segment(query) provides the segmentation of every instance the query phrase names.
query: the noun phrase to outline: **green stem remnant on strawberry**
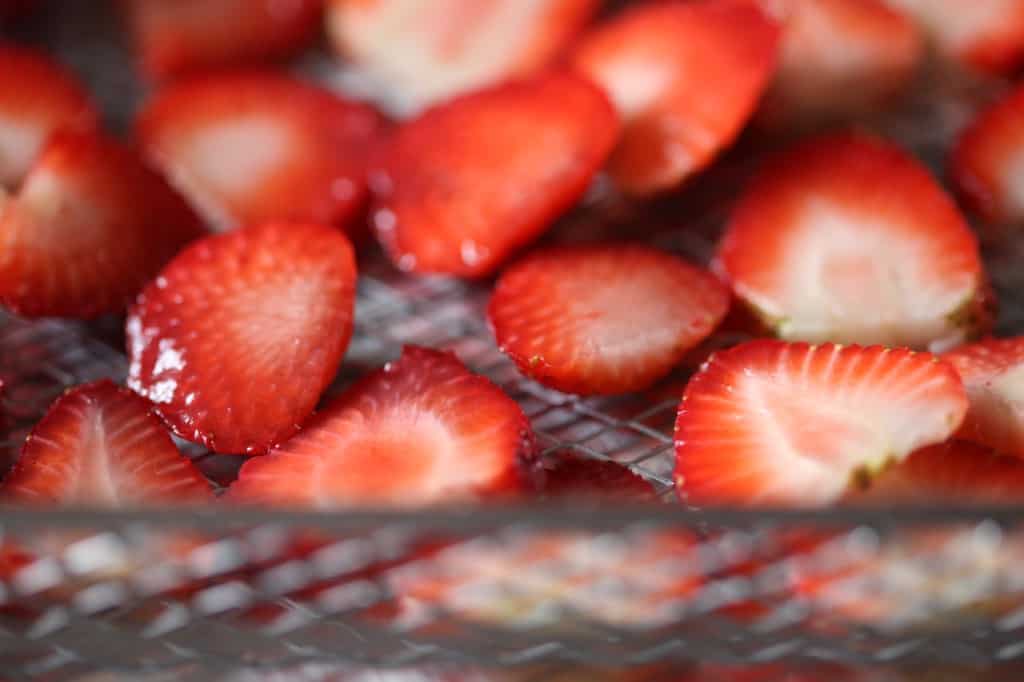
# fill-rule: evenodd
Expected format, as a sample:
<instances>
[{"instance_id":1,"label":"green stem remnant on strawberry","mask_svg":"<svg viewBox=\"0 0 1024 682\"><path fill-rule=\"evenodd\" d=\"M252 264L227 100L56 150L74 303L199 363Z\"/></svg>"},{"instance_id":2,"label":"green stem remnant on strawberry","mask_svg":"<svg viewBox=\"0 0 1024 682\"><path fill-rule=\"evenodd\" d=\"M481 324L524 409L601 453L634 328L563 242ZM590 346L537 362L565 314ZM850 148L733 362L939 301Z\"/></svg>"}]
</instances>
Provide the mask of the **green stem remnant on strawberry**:
<instances>
[{"instance_id":1,"label":"green stem remnant on strawberry","mask_svg":"<svg viewBox=\"0 0 1024 682\"><path fill-rule=\"evenodd\" d=\"M715 354L686 388L676 420L676 490L682 499L697 505L740 505L821 506L837 502L857 481L870 483L884 468L899 462L916 449L946 440L958 429L968 409L967 396L955 369L931 355L902 349L793 343L761 339Z\"/></svg>"},{"instance_id":2,"label":"green stem remnant on strawberry","mask_svg":"<svg viewBox=\"0 0 1024 682\"><path fill-rule=\"evenodd\" d=\"M982 326L990 321L979 304L991 296L975 237L955 205L923 166L893 145L868 135L851 133L811 139L769 161L735 206L720 246L717 263L739 299L747 304L781 337L788 340L874 344L943 350L986 331Z\"/></svg>"},{"instance_id":3,"label":"green stem remnant on strawberry","mask_svg":"<svg viewBox=\"0 0 1024 682\"><path fill-rule=\"evenodd\" d=\"M292 435L313 410L323 391L335 376L351 336L357 267L350 243L341 232L322 225L298 223L268 223L202 239L178 255L140 295L128 316L129 386L154 402L157 410L179 436L201 443L217 452L259 454Z\"/></svg>"},{"instance_id":4,"label":"green stem remnant on strawberry","mask_svg":"<svg viewBox=\"0 0 1024 682\"><path fill-rule=\"evenodd\" d=\"M319 508L384 505L411 506L488 499L518 491L524 483L525 467L534 447L529 423L519 406L488 379L470 373L453 354L408 346L399 360L364 378L316 415L299 434L265 456L247 460L226 498L236 503Z\"/></svg>"}]
</instances>

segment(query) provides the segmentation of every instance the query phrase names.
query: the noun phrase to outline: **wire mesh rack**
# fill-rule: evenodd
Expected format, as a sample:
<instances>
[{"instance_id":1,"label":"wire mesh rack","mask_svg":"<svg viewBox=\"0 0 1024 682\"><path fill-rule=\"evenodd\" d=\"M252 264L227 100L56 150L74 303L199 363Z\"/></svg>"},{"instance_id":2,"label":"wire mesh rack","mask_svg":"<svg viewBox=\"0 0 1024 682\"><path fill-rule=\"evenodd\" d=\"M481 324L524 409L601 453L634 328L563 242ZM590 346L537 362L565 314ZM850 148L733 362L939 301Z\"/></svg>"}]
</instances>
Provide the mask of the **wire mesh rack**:
<instances>
[{"instance_id":1,"label":"wire mesh rack","mask_svg":"<svg viewBox=\"0 0 1024 682\"><path fill-rule=\"evenodd\" d=\"M677 504L604 506L579 504L397 512L385 510L334 514L229 510L110 512L71 510L0 512L0 679L172 680L694 680L702 682L969 680L1024 680L1024 510L977 509L780 511L776 512L698 511ZM672 424L683 384L699 356L643 395L582 399L548 390L523 378L496 348L483 316L488 289L443 278L401 276L371 250L363 255L352 346L328 397L412 344L451 349L470 367L494 380L519 402L533 423L543 457L569 453L622 464L652 483L665 500L672 500ZM126 366L120 322L27 321L0 313L0 471L12 463L27 431L65 387L103 377L124 380ZM629 234L705 262L712 252L723 210L750 166L728 159L684 195L645 208L609 203L599 184L580 210L557 226L551 239L569 240ZM53 2L19 37L43 43L83 74L108 109L111 125L123 129L140 92L105 4ZM1024 332L1024 240L1001 239L986 248L986 260L1001 300L1000 333ZM941 159L941 141L965 115L959 104L917 108L883 126L933 162ZM179 441L219 490L234 478L242 458L216 455ZM316 74L320 62L313 56L298 67ZM709 346L736 340L722 333Z\"/></svg>"}]
</instances>

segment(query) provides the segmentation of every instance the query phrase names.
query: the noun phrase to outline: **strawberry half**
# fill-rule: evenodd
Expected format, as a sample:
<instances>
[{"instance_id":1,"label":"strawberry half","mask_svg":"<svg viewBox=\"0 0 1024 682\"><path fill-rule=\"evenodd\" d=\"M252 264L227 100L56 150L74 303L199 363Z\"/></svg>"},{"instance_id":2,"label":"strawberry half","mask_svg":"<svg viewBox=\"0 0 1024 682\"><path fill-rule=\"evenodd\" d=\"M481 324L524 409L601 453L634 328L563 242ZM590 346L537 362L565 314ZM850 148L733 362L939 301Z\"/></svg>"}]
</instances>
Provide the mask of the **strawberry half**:
<instances>
[{"instance_id":1,"label":"strawberry half","mask_svg":"<svg viewBox=\"0 0 1024 682\"><path fill-rule=\"evenodd\" d=\"M530 440L529 424L520 407L486 378L470 373L453 354L408 346L399 360L364 378L316 415L299 434L266 456L246 461L227 498L240 503L324 508L366 505L414 505L488 498L517 489L521 485L520 466Z\"/></svg>"},{"instance_id":2,"label":"strawberry half","mask_svg":"<svg viewBox=\"0 0 1024 682\"><path fill-rule=\"evenodd\" d=\"M173 0L123 0L128 20L144 70L152 78L164 78L184 72L248 61L268 60L286 57L300 50L312 41L320 26L323 0Z\"/></svg>"},{"instance_id":3,"label":"strawberry half","mask_svg":"<svg viewBox=\"0 0 1024 682\"><path fill-rule=\"evenodd\" d=\"M544 467L544 495L551 499L592 499L605 500L610 499L640 502L656 501L656 493L651 484L625 466L616 462L593 459L568 452L563 452L549 458Z\"/></svg>"},{"instance_id":4,"label":"strawberry half","mask_svg":"<svg viewBox=\"0 0 1024 682\"><path fill-rule=\"evenodd\" d=\"M849 133L808 140L767 163L735 207L719 249L718 262L738 298L748 304L773 332L784 339L885 345L940 349L951 347L982 330L988 319L983 306L989 294L976 240L956 206L923 166L895 146L868 135Z\"/></svg>"},{"instance_id":5,"label":"strawberry half","mask_svg":"<svg viewBox=\"0 0 1024 682\"><path fill-rule=\"evenodd\" d=\"M155 403L156 409L180 437L199 442L216 452L258 454L291 436L312 411L324 389L335 376L351 336L356 274L353 250L345 235L325 226L297 223L272 223L205 238L179 254L141 294L130 312L126 326L130 361L128 385Z\"/></svg>"},{"instance_id":6,"label":"strawberry half","mask_svg":"<svg viewBox=\"0 0 1024 682\"><path fill-rule=\"evenodd\" d=\"M756 108L758 100L774 73L780 34L779 26L752 2L741 0L699 0L692 2L651 2L627 11L586 36L573 54L572 63L609 93L625 123L624 135L611 159L610 169L620 187L631 194L645 195L673 188L686 178L704 168L725 147L732 142Z\"/></svg>"},{"instance_id":7,"label":"strawberry half","mask_svg":"<svg viewBox=\"0 0 1024 682\"><path fill-rule=\"evenodd\" d=\"M517 76L526 76L551 62L597 10L601 0L542 0L527 2L513 0L327 0L327 28L336 50L354 63L361 78L369 81L384 106L398 114L411 114L433 103Z\"/></svg>"},{"instance_id":8,"label":"strawberry half","mask_svg":"<svg viewBox=\"0 0 1024 682\"><path fill-rule=\"evenodd\" d=\"M213 493L210 485L191 461L179 453L159 419L154 416L146 400L105 380L70 389L57 400L27 438L19 459L0 485L0 496L9 501L26 504L90 505L110 507L213 502Z\"/></svg>"},{"instance_id":9,"label":"strawberry half","mask_svg":"<svg viewBox=\"0 0 1024 682\"><path fill-rule=\"evenodd\" d=\"M218 231L273 220L289 220L346 226L361 214L367 197L365 178L366 157L379 132L383 121L371 107L343 99L327 91L281 74L269 72L240 72L206 76L177 84L159 92L143 109L136 126L147 156L169 178Z\"/></svg>"},{"instance_id":10,"label":"strawberry half","mask_svg":"<svg viewBox=\"0 0 1024 682\"><path fill-rule=\"evenodd\" d=\"M81 131L94 128L98 123L99 115L89 95L74 75L62 66L45 55L30 49L7 45L0 47L0 188L15 189L27 173L51 134L55 131L65 129Z\"/></svg>"},{"instance_id":11,"label":"strawberry half","mask_svg":"<svg viewBox=\"0 0 1024 682\"><path fill-rule=\"evenodd\" d=\"M882 108L908 87L924 57L924 41L916 23L885 5L882 0L787 0L779 3L785 16L779 72L758 115L759 122L769 127L798 127L829 122L872 113Z\"/></svg>"},{"instance_id":12,"label":"strawberry half","mask_svg":"<svg viewBox=\"0 0 1024 682\"><path fill-rule=\"evenodd\" d=\"M930 354L878 347L825 345L759 340L715 354L687 386L678 413L675 430L676 488L681 498L698 505L759 505L818 506L834 503L853 485L867 481L891 462L900 461L916 449L948 439L960 425L967 410L967 397L955 369Z\"/></svg>"},{"instance_id":13,"label":"strawberry half","mask_svg":"<svg viewBox=\"0 0 1024 682\"><path fill-rule=\"evenodd\" d=\"M107 313L120 313L150 278L185 244L202 233L200 223L185 204L157 175L148 170L134 155L115 142L96 133L55 133L15 195L0 200L0 302L15 312L28 317L55 316L90 318Z\"/></svg>"},{"instance_id":14,"label":"strawberry half","mask_svg":"<svg viewBox=\"0 0 1024 682\"><path fill-rule=\"evenodd\" d=\"M643 390L665 375L693 348L712 332L729 310L729 290L711 274L669 254L643 245L617 245L556 247L531 254L508 269L498 280L487 312L500 349L511 357L525 375L564 392L583 394L614 394Z\"/></svg>"},{"instance_id":15,"label":"strawberry half","mask_svg":"<svg viewBox=\"0 0 1024 682\"><path fill-rule=\"evenodd\" d=\"M377 236L395 263L403 270L473 277L487 276L515 251L535 239L580 198L613 147L618 129L614 110L599 90L581 77L565 72L549 72L532 80L512 82L466 95L434 108L400 128L383 149L371 172L370 182L376 198L373 220Z\"/></svg>"},{"instance_id":16,"label":"strawberry half","mask_svg":"<svg viewBox=\"0 0 1024 682\"><path fill-rule=\"evenodd\" d=\"M1024 87L1018 87L997 103L980 113L958 139L950 157L950 176L958 191L970 208L988 221L997 225L1024 225L1024 184L1021 180L1024 169Z\"/></svg>"},{"instance_id":17,"label":"strawberry half","mask_svg":"<svg viewBox=\"0 0 1024 682\"><path fill-rule=\"evenodd\" d=\"M1002 453L1024 457L1024 337L1008 339L991 339L958 348L943 356L956 369L962 378L970 401L970 409L959 437L987 445Z\"/></svg>"}]
</instances>

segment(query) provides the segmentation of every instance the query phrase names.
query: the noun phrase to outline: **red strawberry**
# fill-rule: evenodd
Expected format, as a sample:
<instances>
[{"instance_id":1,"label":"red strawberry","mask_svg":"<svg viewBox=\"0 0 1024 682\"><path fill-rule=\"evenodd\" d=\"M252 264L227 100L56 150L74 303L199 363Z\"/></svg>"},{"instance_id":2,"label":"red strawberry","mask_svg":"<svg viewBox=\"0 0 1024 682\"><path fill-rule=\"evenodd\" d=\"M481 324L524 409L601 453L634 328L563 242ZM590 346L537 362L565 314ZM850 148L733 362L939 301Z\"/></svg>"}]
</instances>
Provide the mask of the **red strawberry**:
<instances>
[{"instance_id":1,"label":"red strawberry","mask_svg":"<svg viewBox=\"0 0 1024 682\"><path fill-rule=\"evenodd\" d=\"M988 72L1009 73L1024 62L1024 4L1017 0L885 0L889 5L918 19L928 32L935 46L940 53L974 69Z\"/></svg>"},{"instance_id":2,"label":"red strawberry","mask_svg":"<svg viewBox=\"0 0 1024 682\"><path fill-rule=\"evenodd\" d=\"M729 305L729 291L711 274L669 254L641 245L555 247L532 254L508 269L499 279L487 312L498 343L524 373L542 383L566 392L584 394L612 394L643 390L668 373L690 350L707 337L724 317Z\"/></svg>"},{"instance_id":3,"label":"red strawberry","mask_svg":"<svg viewBox=\"0 0 1024 682\"><path fill-rule=\"evenodd\" d=\"M59 129L87 130L97 126L98 113L88 94L73 74L45 55L26 48L5 45L0 48L0 188L15 189L29 170L51 133Z\"/></svg>"},{"instance_id":4,"label":"red strawberry","mask_svg":"<svg viewBox=\"0 0 1024 682\"><path fill-rule=\"evenodd\" d=\"M701 0L692 2L651 2L627 11L585 37L573 55L573 64L603 87L615 103L625 123L624 136L612 158L610 168L619 186L633 194L647 194L670 189L705 166L739 134L774 72L780 28L752 2L741 0Z\"/></svg>"},{"instance_id":5,"label":"red strawberry","mask_svg":"<svg viewBox=\"0 0 1024 682\"><path fill-rule=\"evenodd\" d=\"M179 453L160 421L154 416L146 400L105 380L72 388L58 399L28 437L19 459L0 487L0 495L10 501L29 504L93 505L110 507L212 501L213 494L209 484L191 461Z\"/></svg>"},{"instance_id":6,"label":"red strawberry","mask_svg":"<svg viewBox=\"0 0 1024 682\"><path fill-rule=\"evenodd\" d=\"M0 0L0 21L6 21L18 18L28 13L34 9L36 4L36 0Z\"/></svg>"},{"instance_id":7,"label":"red strawberry","mask_svg":"<svg viewBox=\"0 0 1024 682\"><path fill-rule=\"evenodd\" d=\"M930 354L876 347L794 344L761 339L716 354L686 387L676 422L676 488L681 497L697 505L783 505L816 506L835 502L853 485L871 477L891 462L899 461L918 448L943 441L958 428L967 410L967 398L956 371Z\"/></svg>"},{"instance_id":8,"label":"red strawberry","mask_svg":"<svg viewBox=\"0 0 1024 682\"><path fill-rule=\"evenodd\" d=\"M351 245L341 232L316 224L272 223L206 238L180 253L141 294L128 316L129 386L154 402L158 412L181 437L201 443L218 452L256 454L291 436L312 410L337 371L351 335L356 269Z\"/></svg>"},{"instance_id":9,"label":"red strawberry","mask_svg":"<svg viewBox=\"0 0 1024 682\"><path fill-rule=\"evenodd\" d=\"M1021 180L1024 169L1024 86L1017 88L999 102L981 113L959 138L950 157L950 175L960 194L971 208L990 222L1001 225L1018 225L1024 223L1024 184Z\"/></svg>"},{"instance_id":10,"label":"red strawberry","mask_svg":"<svg viewBox=\"0 0 1024 682\"><path fill-rule=\"evenodd\" d=\"M238 503L327 508L378 504L413 505L489 498L520 486L520 458L529 439L529 424L518 405L487 379L471 374L453 354L407 346L399 360L366 377L323 409L298 435L269 454L246 462L227 496Z\"/></svg>"},{"instance_id":11,"label":"red strawberry","mask_svg":"<svg viewBox=\"0 0 1024 682\"><path fill-rule=\"evenodd\" d=\"M579 456L568 451L553 456L545 464L545 478L544 491L547 497L556 499L573 498L611 499L634 501L654 501L656 497L655 491L651 484L623 465L615 462L598 460Z\"/></svg>"},{"instance_id":12,"label":"red strawberry","mask_svg":"<svg viewBox=\"0 0 1024 682\"><path fill-rule=\"evenodd\" d=\"M383 150L369 179L376 196L374 223L378 237L398 267L407 270L477 277L492 273L508 256L540 235L580 198L616 141L617 125L613 108L599 90L578 76L562 72L551 72L531 80L513 82L464 96L432 109L400 128Z\"/></svg>"},{"instance_id":13,"label":"red strawberry","mask_svg":"<svg viewBox=\"0 0 1024 682\"><path fill-rule=\"evenodd\" d=\"M759 115L760 121L772 127L813 124L865 114L878 110L908 87L924 57L924 45L920 31L913 21L886 6L883 0L786 0L780 3L784 13L784 27L779 72Z\"/></svg>"},{"instance_id":14,"label":"red strawberry","mask_svg":"<svg viewBox=\"0 0 1024 682\"><path fill-rule=\"evenodd\" d=\"M366 201L365 158L382 125L379 115L366 105L344 100L329 92L283 75L267 72L215 74L175 85L160 92L146 107L138 120L138 130L147 155L218 230L273 220L290 220L346 225L359 215Z\"/></svg>"},{"instance_id":15,"label":"red strawberry","mask_svg":"<svg viewBox=\"0 0 1024 682\"><path fill-rule=\"evenodd\" d=\"M859 134L839 134L806 141L766 164L735 207L718 252L719 263L738 298L748 304L778 336L784 339L941 348L952 346L979 332L987 319L983 310L988 291L976 240L954 204L924 167L901 150L877 138Z\"/></svg>"},{"instance_id":16,"label":"red strawberry","mask_svg":"<svg viewBox=\"0 0 1024 682\"><path fill-rule=\"evenodd\" d=\"M113 141L93 133L62 133L54 135L15 195L0 203L0 303L25 316L62 316L86 318L122 311L139 290L180 248L203 232L196 218L178 196L132 154Z\"/></svg>"},{"instance_id":17,"label":"red strawberry","mask_svg":"<svg viewBox=\"0 0 1024 682\"><path fill-rule=\"evenodd\" d=\"M970 409L959 437L984 444L1006 454L1024 457L1024 336L1010 339L991 339L958 348L943 356L958 372L962 378L970 401Z\"/></svg>"},{"instance_id":18,"label":"red strawberry","mask_svg":"<svg viewBox=\"0 0 1024 682\"><path fill-rule=\"evenodd\" d=\"M436 102L516 76L525 76L551 62L600 6L600 0L431 0L327 0L327 29L338 51L353 62L359 75L370 82L384 104L397 113L413 113Z\"/></svg>"},{"instance_id":19,"label":"red strawberry","mask_svg":"<svg viewBox=\"0 0 1024 682\"><path fill-rule=\"evenodd\" d=\"M123 0L143 68L151 77L162 78L188 71L249 61L280 58L295 53L311 42L319 29L323 0L172 0Z\"/></svg>"}]
</instances>

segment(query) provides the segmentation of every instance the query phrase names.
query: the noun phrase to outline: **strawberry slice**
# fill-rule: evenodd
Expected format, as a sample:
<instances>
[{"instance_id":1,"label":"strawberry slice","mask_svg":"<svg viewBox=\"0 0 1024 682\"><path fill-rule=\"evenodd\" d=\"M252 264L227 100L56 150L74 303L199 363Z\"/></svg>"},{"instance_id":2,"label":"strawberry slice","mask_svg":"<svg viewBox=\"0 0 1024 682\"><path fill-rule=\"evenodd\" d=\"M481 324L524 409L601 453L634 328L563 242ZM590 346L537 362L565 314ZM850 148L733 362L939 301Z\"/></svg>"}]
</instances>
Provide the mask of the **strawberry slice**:
<instances>
[{"instance_id":1,"label":"strawberry slice","mask_svg":"<svg viewBox=\"0 0 1024 682\"><path fill-rule=\"evenodd\" d=\"M642 245L603 245L550 248L530 255L508 269L499 279L487 312L500 349L511 357L525 375L564 392L583 394L613 394L643 390L665 375L694 347L710 334L724 317L729 305L729 291L713 275L669 254Z\"/></svg>"},{"instance_id":2,"label":"strawberry slice","mask_svg":"<svg viewBox=\"0 0 1024 682\"><path fill-rule=\"evenodd\" d=\"M1024 185L1020 181L1024 168L1024 87L1018 87L1001 100L979 114L958 139L950 158L950 176L960 195L971 209L988 221L997 225L1019 225L1024 223Z\"/></svg>"},{"instance_id":3,"label":"strawberry slice","mask_svg":"<svg viewBox=\"0 0 1024 682\"><path fill-rule=\"evenodd\" d=\"M599 90L582 78L566 72L550 72L531 80L512 82L464 96L430 110L398 130L381 152L371 171L370 182L376 198L373 220L378 237L397 266L404 270L478 277L492 273L508 256L543 233L555 219L576 203L610 152L618 133L614 110Z\"/></svg>"},{"instance_id":4,"label":"strawberry slice","mask_svg":"<svg viewBox=\"0 0 1024 682\"><path fill-rule=\"evenodd\" d=\"M111 140L93 133L55 133L16 194L0 201L0 302L23 316L60 316L90 318L107 313L121 312L142 287L182 246L202 233L201 225L182 200L155 174L148 170L134 155Z\"/></svg>"},{"instance_id":5,"label":"strawberry slice","mask_svg":"<svg viewBox=\"0 0 1024 682\"><path fill-rule=\"evenodd\" d=\"M407 346L399 360L366 377L323 409L298 435L268 455L246 461L227 498L240 503L326 508L366 505L414 505L488 498L517 489L521 485L520 466L531 440L528 421L517 404L490 381L469 372L452 353Z\"/></svg>"},{"instance_id":6,"label":"strawberry slice","mask_svg":"<svg viewBox=\"0 0 1024 682\"><path fill-rule=\"evenodd\" d=\"M44 54L25 48L6 45L0 47L0 188L14 189L23 180L52 132L63 129L90 130L98 124L98 113L89 95L73 74Z\"/></svg>"},{"instance_id":7,"label":"strawberry slice","mask_svg":"<svg viewBox=\"0 0 1024 682\"><path fill-rule=\"evenodd\" d=\"M767 164L736 205L719 249L718 262L738 298L751 307L779 337L792 340L827 341L940 349L955 345L979 331L988 320L983 305L989 294L976 240L955 205L922 165L894 146L870 136L852 133L822 137L802 143Z\"/></svg>"},{"instance_id":8,"label":"strawberry slice","mask_svg":"<svg viewBox=\"0 0 1024 682\"><path fill-rule=\"evenodd\" d=\"M243 62L279 59L295 53L310 43L315 37L320 25L323 0L173 0L124 0L127 17L144 70L152 78L163 78L199 69Z\"/></svg>"},{"instance_id":9,"label":"strawberry slice","mask_svg":"<svg viewBox=\"0 0 1024 682\"><path fill-rule=\"evenodd\" d=\"M774 73L780 34L779 26L754 4L743 0L700 0L692 2L646 3L627 11L585 37L572 56L573 64L605 89L616 105L625 123L624 135L610 162L610 169L620 187L631 194L644 195L670 189L709 164L716 155L733 141L751 114Z\"/></svg>"},{"instance_id":10,"label":"strawberry slice","mask_svg":"<svg viewBox=\"0 0 1024 682\"><path fill-rule=\"evenodd\" d=\"M758 115L758 121L768 127L801 127L870 114L882 108L908 87L924 57L924 41L916 23L902 14L889 8L882 0L787 0L779 4L785 16L779 72Z\"/></svg>"},{"instance_id":11,"label":"strawberry slice","mask_svg":"<svg viewBox=\"0 0 1024 682\"><path fill-rule=\"evenodd\" d=\"M970 409L959 437L987 445L1002 453L1024 457L1024 336L1010 339L991 339L958 348L943 356L958 371L965 385L970 402Z\"/></svg>"},{"instance_id":12,"label":"strawberry slice","mask_svg":"<svg viewBox=\"0 0 1024 682\"><path fill-rule=\"evenodd\" d=\"M0 485L0 495L7 500L27 504L94 505L108 507L190 503L213 501L212 489L195 465L178 451L162 424L153 414L147 401L127 390L104 380L70 389L57 400L27 438L19 459Z\"/></svg>"},{"instance_id":13,"label":"strawberry slice","mask_svg":"<svg viewBox=\"0 0 1024 682\"><path fill-rule=\"evenodd\" d=\"M889 5L916 18L926 30L939 53L972 69L993 73L1010 73L1024 62L1024 4L1017 0L960 0L956 2L937 2L933 0L885 0Z\"/></svg>"},{"instance_id":14,"label":"strawberry slice","mask_svg":"<svg viewBox=\"0 0 1024 682\"><path fill-rule=\"evenodd\" d=\"M835 502L853 485L866 481L892 461L899 461L918 448L946 440L959 427L967 410L967 397L955 369L930 354L878 347L794 344L759 339L716 354L686 387L676 422L676 487L681 498L695 504L820 506Z\"/></svg>"},{"instance_id":15,"label":"strawberry slice","mask_svg":"<svg viewBox=\"0 0 1024 682\"><path fill-rule=\"evenodd\" d=\"M369 84L384 107L398 114L412 114L431 104L517 76L526 76L551 62L599 8L600 0L542 0L527 2L515 0L327 0L327 30L337 51L355 64L357 74Z\"/></svg>"},{"instance_id":16,"label":"strawberry slice","mask_svg":"<svg viewBox=\"0 0 1024 682\"><path fill-rule=\"evenodd\" d=\"M217 452L257 454L291 436L311 413L324 389L335 376L351 336L356 270L352 246L342 233L321 225L297 223L272 223L205 238L179 254L139 296L129 315L126 328L130 361L128 386L155 402L157 411L181 437L198 442Z\"/></svg>"},{"instance_id":17,"label":"strawberry slice","mask_svg":"<svg viewBox=\"0 0 1024 682\"><path fill-rule=\"evenodd\" d=\"M138 132L148 157L190 200L213 227L221 231L238 226L276 220L291 220L346 226L361 214L367 197L365 178L366 157L383 123L378 114L368 106L339 98L327 91L280 74L268 72L241 72L206 76L166 88L148 103L138 119Z\"/></svg>"},{"instance_id":18,"label":"strawberry slice","mask_svg":"<svg viewBox=\"0 0 1024 682\"><path fill-rule=\"evenodd\" d=\"M575 498L594 499L611 499L643 502L656 500L655 490L651 484L622 464L579 456L571 452L564 452L550 457L545 464L544 472L545 476L544 491L547 497L555 499Z\"/></svg>"}]
</instances>

